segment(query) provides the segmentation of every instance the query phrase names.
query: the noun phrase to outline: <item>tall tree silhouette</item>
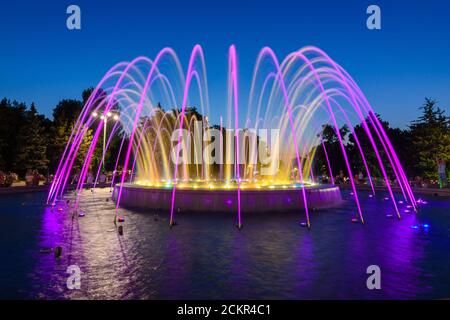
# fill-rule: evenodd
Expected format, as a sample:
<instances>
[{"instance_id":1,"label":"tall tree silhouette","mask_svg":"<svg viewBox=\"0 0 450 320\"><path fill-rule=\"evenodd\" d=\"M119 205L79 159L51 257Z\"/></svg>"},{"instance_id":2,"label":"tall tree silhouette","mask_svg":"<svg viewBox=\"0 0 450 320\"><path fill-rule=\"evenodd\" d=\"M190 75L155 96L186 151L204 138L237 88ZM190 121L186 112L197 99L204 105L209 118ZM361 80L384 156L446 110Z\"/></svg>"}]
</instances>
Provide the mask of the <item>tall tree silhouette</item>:
<instances>
[{"instance_id":1,"label":"tall tree silhouette","mask_svg":"<svg viewBox=\"0 0 450 320\"><path fill-rule=\"evenodd\" d=\"M427 97L421 109L422 113L418 120L412 122L410 126L413 146L414 146L414 152L411 156L414 158L417 174L422 175L426 178L437 179L437 160L442 159L449 163L450 159L450 117L446 116L444 111L437 106L437 101Z\"/></svg>"},{"instance_id":2,"label":"tall tree silhouette","mask_svg":"<svg viewBox=\"0 0 450 320\"><path fill-rule=\"evenodd\" d=\"M16 158L16 168L20 173L24 173L28 169L46 170L49 162L46 155L47 141L46 137L47 137L43 123L42 118L38 116L36 106L32 103L29 111L27 111L25 118L25 124L19 134L18 139L18 152Z\"/></svg>"}]
</instances>

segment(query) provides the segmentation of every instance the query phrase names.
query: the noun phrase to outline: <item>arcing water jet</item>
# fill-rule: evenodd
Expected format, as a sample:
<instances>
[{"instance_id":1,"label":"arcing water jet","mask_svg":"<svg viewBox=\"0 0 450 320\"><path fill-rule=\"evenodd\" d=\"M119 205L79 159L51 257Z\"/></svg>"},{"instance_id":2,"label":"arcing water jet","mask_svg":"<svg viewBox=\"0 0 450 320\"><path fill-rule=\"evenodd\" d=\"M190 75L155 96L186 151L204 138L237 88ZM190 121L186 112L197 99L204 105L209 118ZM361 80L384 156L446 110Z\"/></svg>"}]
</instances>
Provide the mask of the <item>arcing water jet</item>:
<instances>
[{"instance_id":1,"label":"arcing water jet","mask_svg":"<svg viewBox=\"0 0 450 320\"><path fill-rule=\"evenodd\" d=\"M253 204L259 195L268 195L259 201L266 201L271 210L290 208L294 197L295 207L304 208L306 223L310 227L309 208L320 205L320 193L329 189L322 186L318 187L314 165L317 147L323 149L332 185L329 190L336 190L332 167L322 134L324 126L330 126L336 134L351 186L359 221L364 222L363 209L360 204L351 164L340 129L343 124L349 127L354 136L372 192L375 192L372 174L365 156L370 153L374 155L397 216L401 218L387 168L392 171L399 186L403 200L416 209L416 202L403 169L385 131L362 92L348 73L325 53L316 47L306 47L292 53L280 62L274 52L268 47L262 49L257 58L251 82L246 117L243 117L236 47L229 48L227 95L225 114L216 109L210 110L206 63L202 47L197 44L192 51L185 74L175 51L166 47L158 53L154 60L144 57L139 57L130 62L119 62L107 72L95 89L81 112L64 151L48 195L48 202L52 203L65 192L70 177L74 175L74 161L82 151L80 147L87 133L93 131L92 143L85 153L76 188L77 196L76 206L90 170L96 170L96 185L103 159L96 168L92 168L95 148L107 122L97 121L91 114L106 114L114 110L121 113L105 141L105 149L109 147L113 135L121 131L123 138L116 158L112 184L118 214L124 189L130 197L130 190L148 189L165 195L150 203L156 205L166 200L160 207L170 211L170 225L174 223L175 208L183 204L178 203L178 191L187 199L203 194L226 195L221 198L201 198L204 203L222 201L218 208L225 207L236 213L238 228L242 226L241 209L259 211ZM363 150L353 129L356 123L361 123L371 147ZM277 138L271 140L264 132L274 131ZM269 200L273 194L282 194L276 201ZM198 122L203 129L199 137ZM383 153L379 152L377 144L382 146ZM165 190L171 191L169 198Z\"/></svg>"}]
</instances>

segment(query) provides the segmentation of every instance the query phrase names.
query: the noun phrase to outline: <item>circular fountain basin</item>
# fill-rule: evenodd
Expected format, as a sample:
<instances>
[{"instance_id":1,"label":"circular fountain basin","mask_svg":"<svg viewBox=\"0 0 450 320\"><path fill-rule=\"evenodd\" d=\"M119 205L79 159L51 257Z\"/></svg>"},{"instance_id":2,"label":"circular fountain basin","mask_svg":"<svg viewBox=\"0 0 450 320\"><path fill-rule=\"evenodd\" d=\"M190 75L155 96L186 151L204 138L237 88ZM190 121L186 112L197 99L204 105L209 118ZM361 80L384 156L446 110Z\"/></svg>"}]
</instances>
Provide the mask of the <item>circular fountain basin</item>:
<instances>
[{"instance_id":1,"label":"circular fountain basin","mask_svg":"<svg viewBox=\"0 0 450 320\"><path fill-rule=\"evenodd\" d=\"M240 194L240 199L241 211L253 212L289 211L293 210L304 209L304 204L301 187L292 187L269 189L241 189ZM177 188L176 193L174 207L177 210L203 212L235 212L237 208L238 196L236 189L209 189ZM123 185L120 203L121 207L161 210L170 210L172 205L172 187L150 187L129 183ZM305 187L308 208L321 209L339 206L342 202L341 193L339 187L332 185L316 185ZM116 201L120 185L115 186L113 194L113 200Z\"/></svg>"}]
</instances>

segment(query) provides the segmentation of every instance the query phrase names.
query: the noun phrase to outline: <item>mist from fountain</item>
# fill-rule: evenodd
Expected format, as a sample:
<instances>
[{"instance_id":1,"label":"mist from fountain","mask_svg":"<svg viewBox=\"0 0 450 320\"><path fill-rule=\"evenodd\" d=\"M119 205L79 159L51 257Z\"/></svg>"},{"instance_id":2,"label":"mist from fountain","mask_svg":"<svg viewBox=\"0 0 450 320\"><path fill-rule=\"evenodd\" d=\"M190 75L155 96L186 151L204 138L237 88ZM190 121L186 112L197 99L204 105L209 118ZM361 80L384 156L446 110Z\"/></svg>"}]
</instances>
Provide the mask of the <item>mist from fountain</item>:
<instances>
[{"instance_id":1,"label":"mist from fountain","mask_svg":"<svg viewBox=\"0 0 450 320\"><path fill-rule=\"evenodd\" d=\"M130 62L121 62L112 67L99 82L82 110L63 153L48 195L48 202L52 203L64 194L84 138L89 131L93 131L92 142L85 153L76 188L77 197L76 206L90 170L96 172L95 187L105 158L93 169L93 155L106 122L92 117L92 113L120 112L120 119L115 122L106 139L106 151L110 146L113 137L120 133L122 137L119 150L116 155L111 188L117 183L116 214L119 210L123 186L127 181L138 185L171 189L170 225L174 223L176 189L233 190L237 193L236 211L238 227L242 227L241 206L241 190L295 188L304 205L306 224L310 226L308 202L306 188L317 183L313 168L317 148L323 148L332 184L334 184L332 167L322 136L323 126L328 125L334 129L347 170L359 219L364 224L363 209L360 204L353 172L339 128L345 124L355 138L355 142L362 160L371 190L375 193L372 175L366 160L366 153L374 154L397 216L401 218L386 166L392 169L404 200L416 208L416 202L403 169L392 145L378 118L360 89L347 72L319 48L308 46L290 54L280 62L271 48L264 47L257 57L251 81L245 118L239 93L238 55L235 46L229 47L228 80L223 90L227 90L226 114L210 109L206 63L202 47L198 44L193 48L185 74L175 51L170 48L163 48L153 60L146 57L139 57ZM199 122L203 130L200 149L204 150L218 142L220 163L209 163L203 151L198 152L194 145L194 155L187 153L196 138ZM264 146L270 163L249 160L256 158L256 152L242 136L246 134L248 139L256 139L258 147ZM363 150L353 127L360 122L372 149ZM260 130L277 130L279 138L269 142L263 135ZM270 175L261 174L264 168L274 169ZM383 147L384 159L378 149L377 142ZM212 135L213 128L219 131L219 138Z\"/></svg>"}]
</instances>

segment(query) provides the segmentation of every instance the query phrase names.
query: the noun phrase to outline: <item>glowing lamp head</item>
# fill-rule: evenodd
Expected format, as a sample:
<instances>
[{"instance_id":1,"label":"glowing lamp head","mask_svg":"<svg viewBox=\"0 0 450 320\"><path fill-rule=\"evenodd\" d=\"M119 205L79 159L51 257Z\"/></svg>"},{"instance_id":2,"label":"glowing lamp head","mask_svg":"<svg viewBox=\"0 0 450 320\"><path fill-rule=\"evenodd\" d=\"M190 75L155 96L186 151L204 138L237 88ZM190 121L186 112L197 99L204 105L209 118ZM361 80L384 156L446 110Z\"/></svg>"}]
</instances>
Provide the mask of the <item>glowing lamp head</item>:
<instances>
[{"instance_id":1,"label":"glowing lamp head","mask_svg":"<svg viewBox=\"0 0 450 320\"><path fill-rule=\"evenodd\" d=\"M105 118L104 114L103 116L102 114L100 117L101 120L104 120Z\"/></svg>"},{"instance_id":2,"label":"glowing lamp head","mask_svg":"<svg viewBox=\"0 0 450 320\"><path fill-rule=\"evenodd\" d=\"M111 112L107 112L106 116L107 114L107 117L111 117L112 115L112 113Z\"/></svg>"},{"instance_id":3,"label":"glowing lamp head","mask_svg":"<svg viewBox=\"0 0 450 320\"><path fill-rule=\"evenodd\" d=\"M116 122L117 121L119 120L119 116L117 114L113 116L113 118Z\"/></svg>"},{"instance_id":4,"label":"glowing lamp head","mask_svg":"<svg viewBox=\"0 0 450 320\"><path fill-rule=\"evenodd\" d=\"M92 111L92 115L95 119L98 115L98 113L94 111L93 113Z\"/></svg>"}]
</instances>

